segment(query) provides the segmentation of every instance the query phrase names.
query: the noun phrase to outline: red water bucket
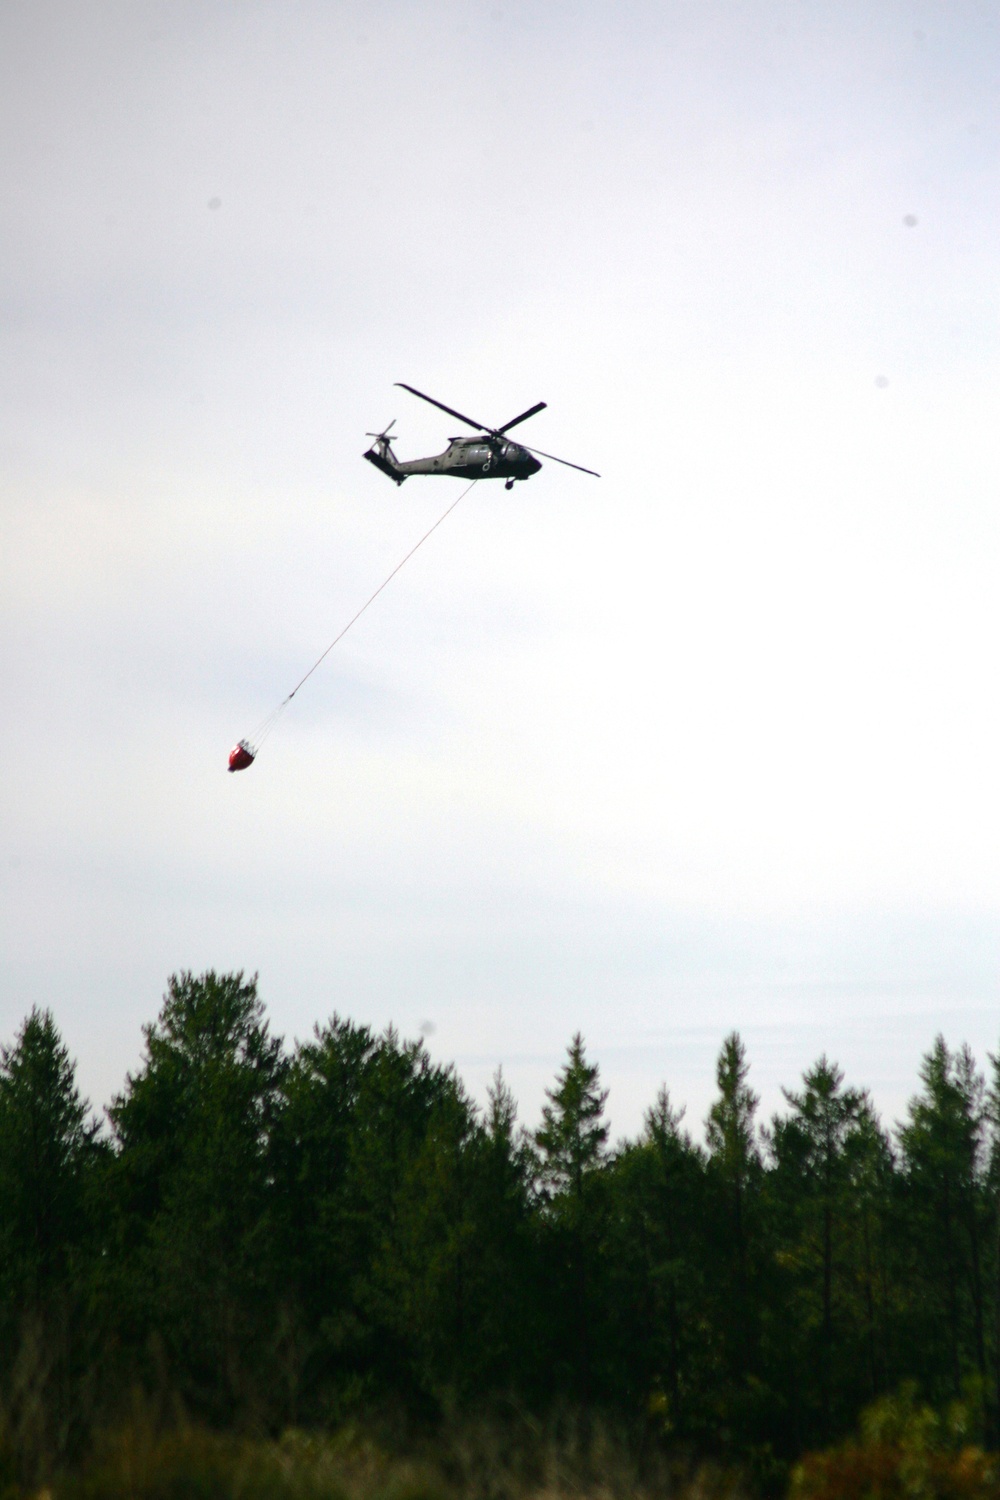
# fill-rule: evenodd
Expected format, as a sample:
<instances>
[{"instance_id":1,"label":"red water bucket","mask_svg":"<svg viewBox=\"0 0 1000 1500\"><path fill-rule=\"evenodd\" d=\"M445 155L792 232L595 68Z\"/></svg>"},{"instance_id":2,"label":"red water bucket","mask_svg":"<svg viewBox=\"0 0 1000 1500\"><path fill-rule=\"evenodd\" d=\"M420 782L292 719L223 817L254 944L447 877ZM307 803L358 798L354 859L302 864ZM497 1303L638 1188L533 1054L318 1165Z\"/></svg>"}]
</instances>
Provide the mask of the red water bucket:
<instances>
[{"instance_id":1,"label":"red water bucket","mask_svg":"<svg viewBox=\"0 0 1000 1500\"><path fill-rule=\"evenodd\" d=\"M248 768L254 761L255 753L245 741L240 741L230 752L228 763L228 772L235 772Z\"/></svg>"}]
</instances>

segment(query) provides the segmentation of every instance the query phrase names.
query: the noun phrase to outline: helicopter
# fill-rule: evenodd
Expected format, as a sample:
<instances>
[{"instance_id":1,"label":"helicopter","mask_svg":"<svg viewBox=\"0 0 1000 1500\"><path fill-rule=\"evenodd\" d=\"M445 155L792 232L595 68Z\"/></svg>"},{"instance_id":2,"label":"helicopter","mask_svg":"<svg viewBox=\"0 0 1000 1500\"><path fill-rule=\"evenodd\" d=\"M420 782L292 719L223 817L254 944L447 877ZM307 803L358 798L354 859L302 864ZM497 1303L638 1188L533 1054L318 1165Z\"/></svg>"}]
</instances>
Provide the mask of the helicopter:
<instances>
[{"instance_id":1,"label":"helicopter","mask_svg":"<svg viewBox=\"0 0 1000 1500\"><path fill-rule=\"evenodd\" d=\"M597 477L596 472L510 440L505 436L511 429L544 409L548 403L539 402L502 426L495 429L480 423L407 384L398 381L397 385L474 429L475 435L451 438L447 449L437 456L400 462L392 451L390 434L395 418L381 433L367 433L376 440L363 456L399 485L413 474L447 475L474 480L486 478L504 478L506 490L511 490L515 481L527 479L542 467L535 454Z\"/></svg>"}]
</instances>

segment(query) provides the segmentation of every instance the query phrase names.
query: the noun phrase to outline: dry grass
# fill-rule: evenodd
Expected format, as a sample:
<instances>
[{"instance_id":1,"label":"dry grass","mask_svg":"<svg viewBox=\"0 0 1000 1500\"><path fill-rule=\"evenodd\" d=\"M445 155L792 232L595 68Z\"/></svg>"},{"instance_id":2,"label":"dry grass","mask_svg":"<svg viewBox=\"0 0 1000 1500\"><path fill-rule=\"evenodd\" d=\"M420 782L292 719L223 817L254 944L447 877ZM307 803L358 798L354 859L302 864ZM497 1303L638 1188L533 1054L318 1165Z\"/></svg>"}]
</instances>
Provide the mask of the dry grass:
<instances>
[{"instance_id":1,"label":"dry grass","mask_svg":"<svg viewBox=\"0 0 1000 1500\"><path fill-rule=\"evenodd\" d=\"M239 1438L181 1422L164 1430L138 1402L128 1421L99 1435L86 1462L41 1490L11 1489L1 1500L44 1495L46 1500L741 1500L742 1491L730 1475L706 1469L688 1473L657 1458L639 1463L609 1429L595 1421L562 1417L542 1426L521 1418L514 1422L465 1422L402 1453L392 1452L369 1435L350 1427L332 1435L288 1431L278 1440Z\"/></svg>"}]
</instances>

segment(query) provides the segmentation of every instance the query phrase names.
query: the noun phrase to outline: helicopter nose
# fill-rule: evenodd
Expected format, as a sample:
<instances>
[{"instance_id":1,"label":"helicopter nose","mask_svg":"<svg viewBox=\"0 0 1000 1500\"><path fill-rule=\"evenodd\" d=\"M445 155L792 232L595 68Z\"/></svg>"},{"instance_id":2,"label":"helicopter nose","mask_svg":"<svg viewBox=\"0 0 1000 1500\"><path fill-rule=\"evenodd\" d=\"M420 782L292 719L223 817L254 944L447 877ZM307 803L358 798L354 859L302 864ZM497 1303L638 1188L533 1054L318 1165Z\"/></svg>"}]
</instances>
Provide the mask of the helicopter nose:
<instances>
[{"instance_id":1,"label":"helicopter nose","mask_svg":"<svg viewBox=\"0 0 1000 1500\"><path fill-rule=\"evenodd\" d=\"M532 455L528 454L526 466L529 474L533 474L539 471L542 466L540 462Z\"/></svg>"}]
</instances>

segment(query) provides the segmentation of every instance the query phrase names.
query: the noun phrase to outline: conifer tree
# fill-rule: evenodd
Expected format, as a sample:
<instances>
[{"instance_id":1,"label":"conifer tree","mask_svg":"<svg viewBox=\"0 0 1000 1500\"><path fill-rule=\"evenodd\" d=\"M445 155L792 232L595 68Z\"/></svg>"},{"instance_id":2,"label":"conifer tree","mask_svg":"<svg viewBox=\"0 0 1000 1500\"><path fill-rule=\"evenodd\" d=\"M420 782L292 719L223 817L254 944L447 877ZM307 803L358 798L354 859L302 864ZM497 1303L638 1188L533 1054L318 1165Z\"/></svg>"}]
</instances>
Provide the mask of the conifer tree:
<instances>
[{"instance_id":1,"label":"conifer tree","mask_svg":"<svg viewBox=\"0 0 1000 1500\"><path fill-rule=\"evenodd\" d=\"M721 1240L716 1248L724 1265L721 1290L723 1304L727 1309L723 1321L736 1337L725 1339L730 1343L732 1372L741 1380L749 1372L756 1358L753 1309L751 1303L750 1247L753 1200L759 1189L762 1166L755 1119L759 1099L747 1082L749 1070L744 1044L736 1031L725 1038L717 1063L716 1076L719 1095L711 1107L705 1124L710 1173L722 1197L722 1214L716 1228Z\"/></svg>"},{"instance_id":2,"label":"conifer tree","mask_svg":"<svg viewBox=\"0 0 1000 1500\"><path fill-rule=\"evenodd\" d=\"M154 1333L173 1362L174 1375L186 1399L210 1415L227 1417L257 1401L262 1392L257 1380L279 1320L273 1262L271 1136L281 1106L285 1069L281 1040L270 1037L255 979L209 972L197 977L186 971L171 977L158 1021L145 1028L146 1050L142 1065L109 1109L117 1146L115 1173L119 1237L117 1277L108 1290L145 1342Z\"/></svg>"},{"instance_id":3,"label":"conifer tree","mask_svg":"<svg viewBox=\"0 0 1000 1500\"><path fill-rule=\"evenodd\" d=\"M616 1363L616 1388L629 1393L633 1406L650 1408L665 1431L690 1439L698 1437L706 1375L711 1363L705 1331L708 1308L704 1295L703 1214L705 1156L682 1127L683 1109L675 1109L665 1085L645 1114L642 1134L637 1141L620 1144L610 1165L606 1222L608 1276L613 1304L608 1333Z\"/></svg>"},{"instance_id":4,"label":"conifer tree","mask_svg":"<svg viewBox=\"0 0 1000 1500\"><path fill-rule=\"evenodd\" d=\"M899 1130L905 1183L906 1227L911 1246L910 1359L937 1396L959 1395L967 1372L985 1377L985 1324L983 1294L982 1257L985 1232L985 1083L967 1046L953 1055L940 1035L919 1069L924 1090L910 1101L908 1121Z\"/></svg>"},{"instance_id":5,"label":"conifer tree","mask_svg":"<svg viewBox=\"0 0 1000 1500\"><path fill-rule=\"evenodd\" d=\"M399 1353L393 1375L403 1396L408 1386L423 1398L467 1394L467 1371L472 1363L466 1346L478 1337L480 1317L476 1220L471 1175L475 1129L473 1114L461 1084L449 1073L450 1086L430 1111L423 1134L413 1139L407 1156L402 1162L366 1288L365 1309L377 1324L380 1341L393 1340Z\"/></svg>"},{"instance_id":6,"label":"conifer tree","mask_svg":"<svg viewBox=\"0 0 1000 1500\"><path fill-rule=\"evenodd\" d=\"M517 1103L499 1067L487 1089L487 1103L481 1128L474 1134L469 1171L469 1187L475 1224L475 1250L479 1304L479 1330L475 1349L470 1351L479 1390L545 1391L550 1373L541 1354L540 1326L545 1295L538 1276L532 1190L538 1164L530 1135L517 1122Z\"/></svg>"},{"instance_id":7,"label":"conifer tree","mask_svg":"<svg viewBox=\"0 0 1000 1500\"><path fill-rule=\"evenodd\" d=\"M600 1089L598 1065L587 1063L582 1035L578 1032L570 1042L567 1061L543 1109L543 1122L534 1137L539 1153L539 1171L552 1233L553 1277L561 1292L553 1303L567 1332L563 1346L567 1382L575 1395L586 1402L591 1399L594 1368L593 1325L597 1302L595 1283L597 1249L600 1239L600 1214L594 1191L605 1155L609 1127L603 1116L608 1091ZM556 1347L562 1342L560 1329L555 1330Z\"/></svg>"},{"instance_id":8,"label":"conifer tree","mask_svg":"<svg viewBox=\"0 0 1000 1500\"><path fill-rule=\"evenodd\" d=\"M835 1311L846 1299L846 1246L853 1196L847 1152L850 1136L857 1127L865 1100L861 1091L843 1088L843 1072L824 1056L804 1074L802 1091L782 1090L792 1110L787 1119L775 1118L771 1138L777 1184L786 1212L781 1232L787 1246L786 1263L794 1268L796 1317L794 1322L802 1360L796 1375L798 1386L818 1390L818 1429L808 1431L808 1440L826 1442L830 1436L834 1377Z\"/></svg>"},{"instance_id":9,"label":"conifer tree","mask_svg":"<svg viewBox=\"0 0 1000 1500\"><path fill-rule=\"evenodd\" d=\"M98 1129L76 1087L74 1066L49 1011L36 1009L26 1018L13 1045L0 1047L0 1428L0 1468L6 1476L15 1444L21 1478L35 1490L56 1457L79 1436L82 1415L75 1397L90 1354L90 1331L86 1318L86 1276L98 1249L99 1218L94 1193L105 1149L98 1137Z\"/></svg>"},{"instance_id":10,"label":"conifer tree","mask_svg":"<svg viewBox=\"0 0 1000 1500\"><path fill-rule=\"evenodd\" d=\"M548 1102L542 1109L543 1125L535 1132L535 1141L540 1153L540 1172L543 1180L554 1193L567 1193L577 1213L583 1202L586 1178L603 1161L609 1128L603 1116L608 1091L599 1089L599 1068L587 1062L582 1035L577 1033L569 1045L568 1058L554 1090L546 1090Z\"/></svg>"},{"instance_id":11,"label":"conifer tree","mask_svg":"<svg viewBox=\"0 0 1000 1500\"><path fill-rule=\"evenodd\" d=\"M845 1143L848 1188L850 1244L848 1274L851 1278L860 1346L856 1368L866 1370L864 1388L856 1381L854 1388L855 1401L874 1401L894 1384L891 1329L893 1325L893 1300L897 1257L895 1253L896 1169L891 1143L866 1093L859 1108L857 1121Z\"/></svg>"},{"instance_id":12,"label":"conifer tree","mask_svg":"<svg viewBox=\"0 0 1000 1500\"><path fill-rule=\"evenodd\" d=\"M988 1262L992 1268L992 1316L989 1337L992 1355L990 1385L990 1439L993 1447L1000 1446L1000 1052L988 1054L991 1068L990 1084L985 1099L985 1117L987 1129L986 1194L986 1231L988 1247Z\"/></svg>"},{"instance_id":13,"label":"conifer tree","mask_svg":"<svg viewBox=\"0 0 1000 1500\"><path fill-rule=\"evenodd\" d=\"M76 1088L74 1067L50 1011L34 1009L25 1021L13 1045L0 1048L0 1276L5 1306L37 1316L50 1295L65 1282L72 1253L86 1234L87 1174L98 1158L97 1122L87 1120L89 1107Z\"/></svg>"},{"instance_id":14,"label":"conifer tree","mask_svg":"<svg viewBox=\"0 0 1000 1500\"><path fill-rule=\"evenodd\" d=\"M274 1134L281 1243L288 1247L288 1270L305 1352L304 1385L312 1391L315 1409L333 1406L346 1388L359 1382L397 1397L426 1396L461 1385L464 1332L469 1320L470 1202L467 1159L474 1131L471 1107L453 1070L435 1065L421 1042L402 1042L393 1027L379 1036L336 1015L307 1042L297 1047L285 1082L286 1104Z\"/></svg>"}]
</instances>

